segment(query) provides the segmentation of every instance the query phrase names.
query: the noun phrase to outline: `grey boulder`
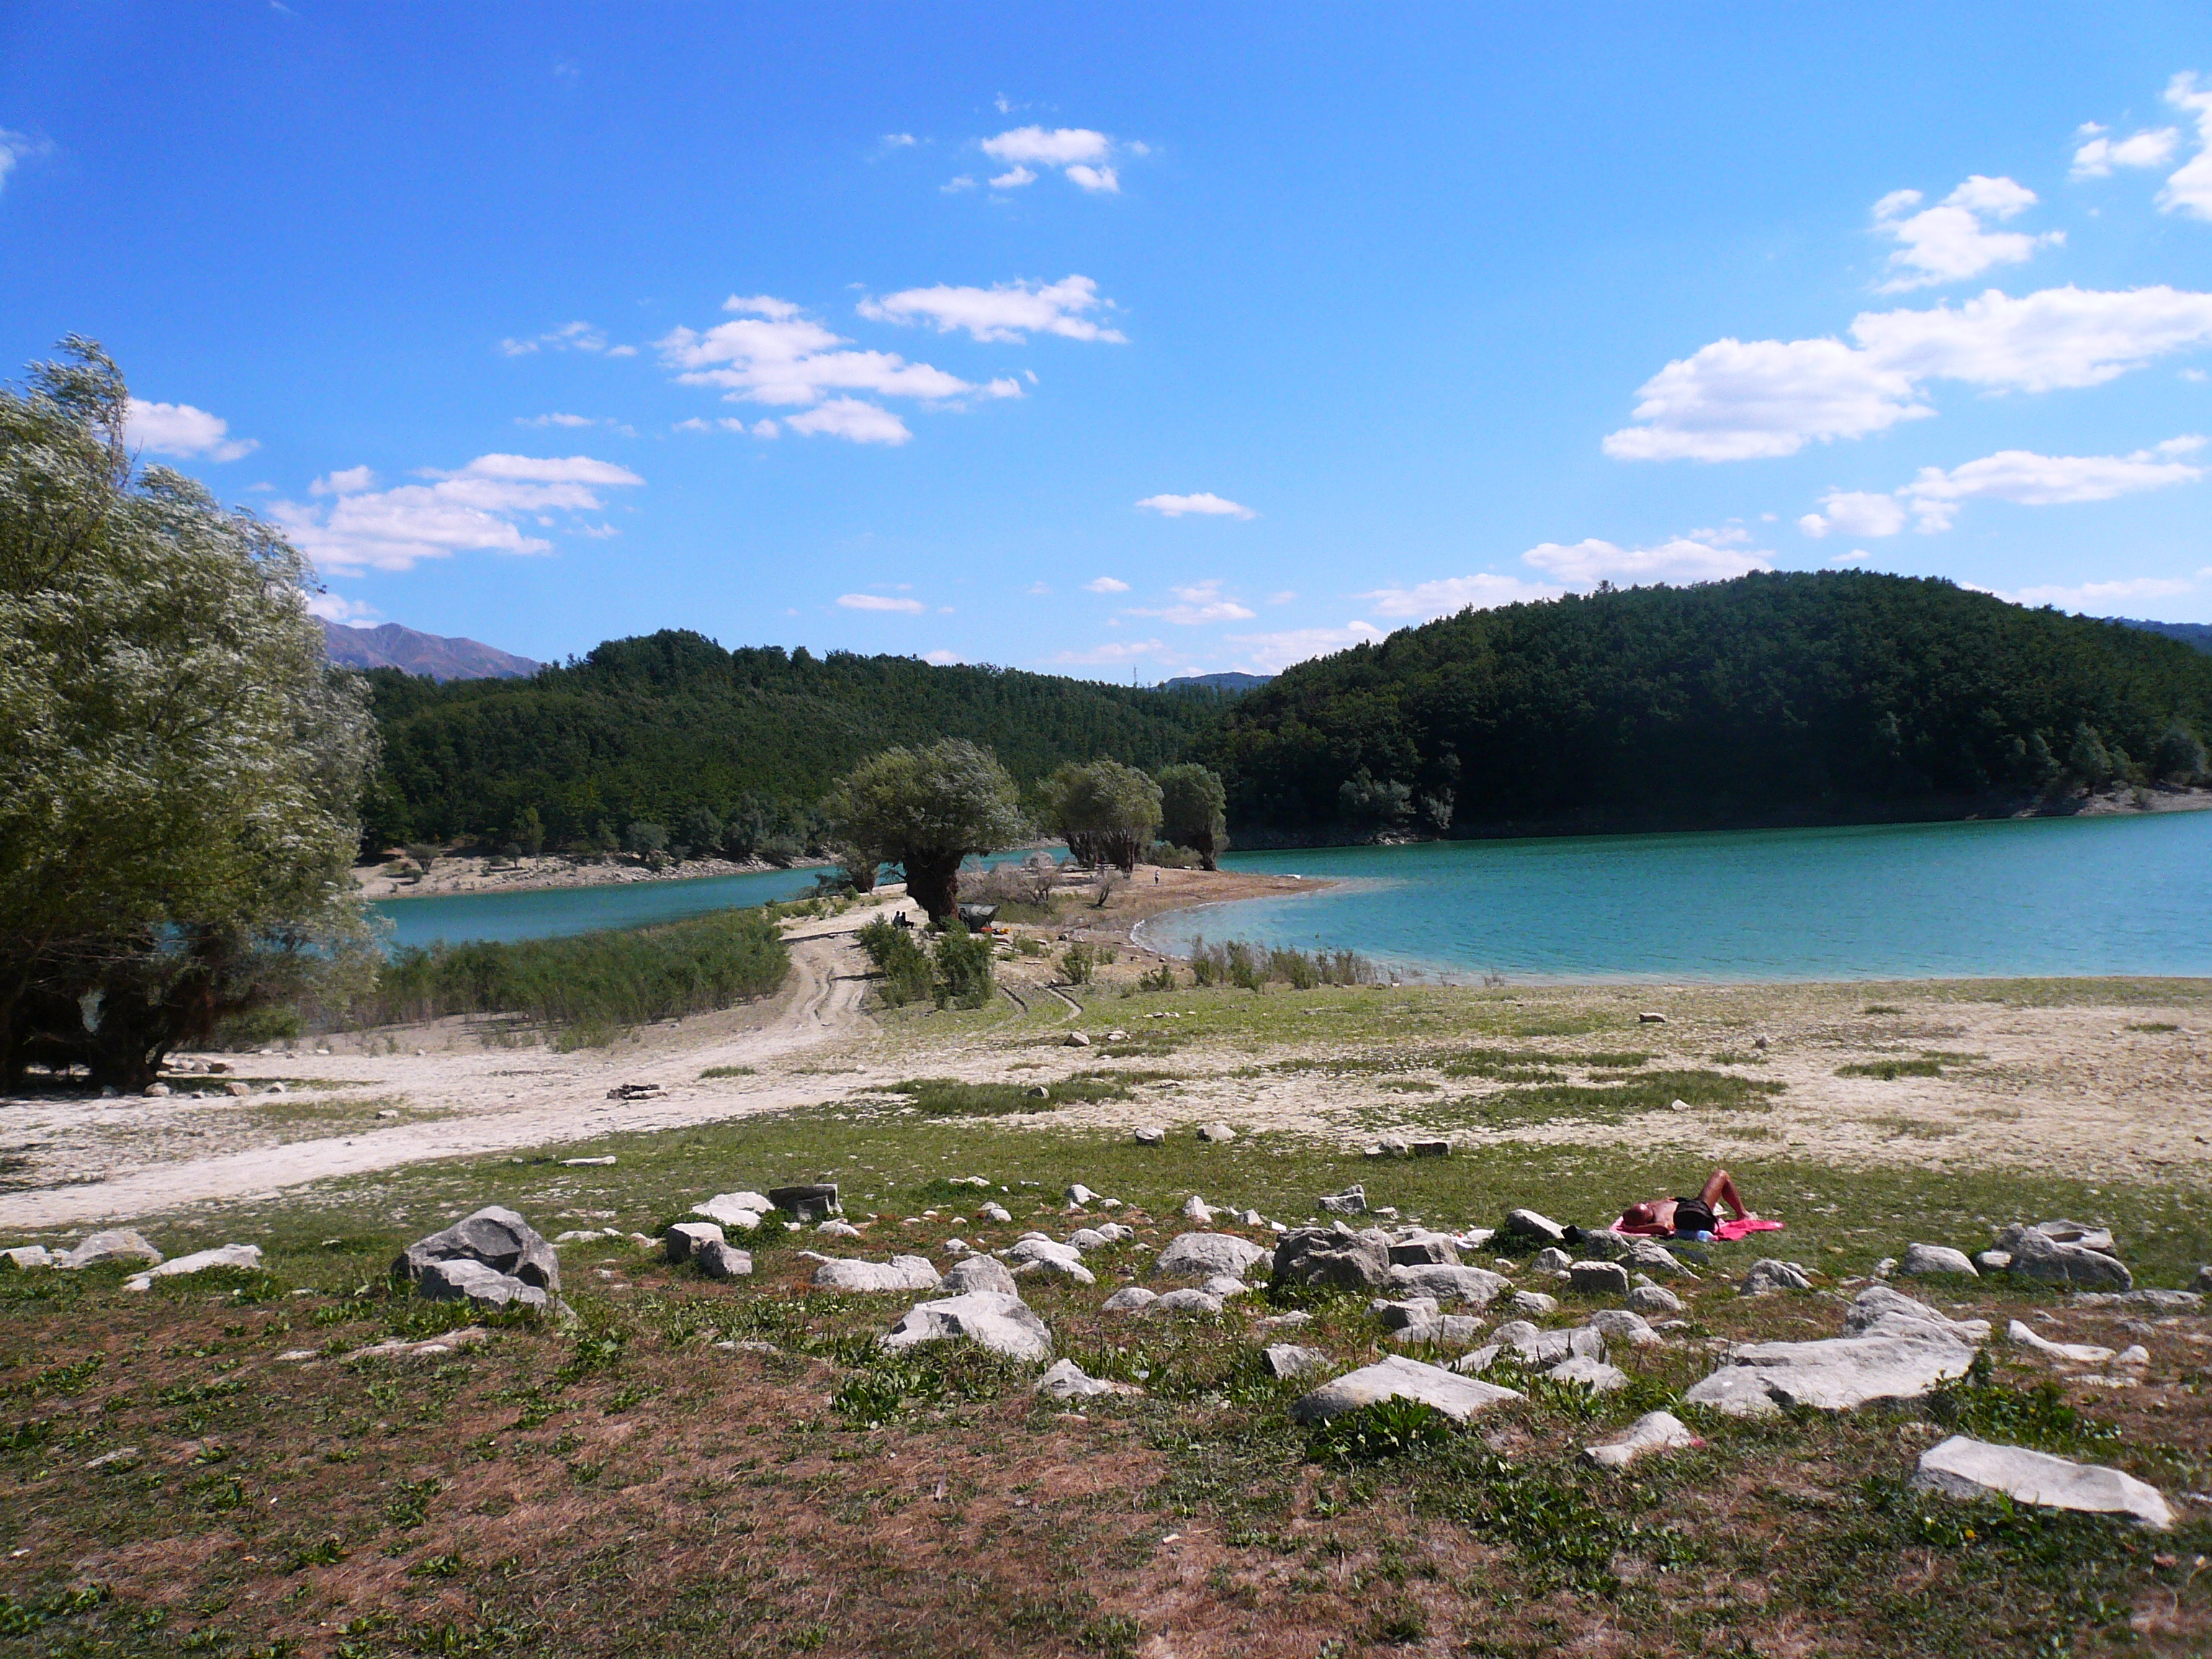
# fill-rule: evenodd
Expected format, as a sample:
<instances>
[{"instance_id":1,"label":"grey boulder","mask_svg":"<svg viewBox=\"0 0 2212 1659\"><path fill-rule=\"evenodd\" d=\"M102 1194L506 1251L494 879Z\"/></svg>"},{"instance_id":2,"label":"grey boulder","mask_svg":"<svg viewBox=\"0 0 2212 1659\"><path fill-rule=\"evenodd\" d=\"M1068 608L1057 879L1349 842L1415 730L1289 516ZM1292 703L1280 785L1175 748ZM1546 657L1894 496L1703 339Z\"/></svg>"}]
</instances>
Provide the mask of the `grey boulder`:
<instances>
[{"instance_id":1,"label":"grey boulder","mask_svg":"<svg viewBox=\"0 0 2212 1659\"><path fill-rule=\"evenodd\" d=\"M1138 1394L1143 1391L1129 1384L1089 1376L1072 1360L1063 1358L1054 1363L1041 1376L1031 1390L1033 1394L1064 1402L1106 1395Z\"/></svg>"},{"instance_id":2,"label":"grey boulder","mask_svg":"<svg viewBox=\"0 0 2212 1659\"><path fill-rule=\"evenodd\" d=\"M682 1262L691 1259L707 1246L724 1243L723 1229L711 1221L672 1223L664 1235L664 1249L666 1259L672 1262Z\"/></svg>"},{"instance_id":3,"label":"grey boulder","mask_svg":"<svg viewBox=\"0 0 2212 1659\"><path fill-rule=\"evenodd\" d=\"M765 1195L751 1190L729 1194L716 1194L693 1206L692 1212L726 1227L750 1231L757 1227L763 1217L775 1208Z\"/></svg>"},{"instance_id":4,"label":"grey boulder","mask_svg":"<svg viewBox=\"0 0 2212 1659\"><path fill-rule=\"evenodd\" d=\"M1160 1299L1158 1293L1142 1286L1128 1285L1116 1291L1101 1304L1101 1312L1119 1313L1143 1312Z\"/></svg>"},{"instance_id":5,"label":"grey boulder","mask_svg":"<svg viewBox=\"0 0 2212 1659\"><path fill-rule=\"evenodd\" d=\"M2010 1343L2029 1348L2052 1358L2074 1364L2090 1364L2102 1363L2114 1358L2115 1350L2098 1345L2058 1343L2045 1338L2022 1322L2015 1319L2009 1322L2007 1335Z\"/></svg>"},{"instance_id":6,"label":"grey boulder","mask_svg":"<svg viewBox=\"0 0 2212 1659\"><path fill-rule=\"evenodd\" d=\"M917 1304L879 1343L895 1352L929 1341L966 1340L994 1352L1016 1359L1041 1360L1050 1357L1053 1341L1042 1320L1017 1297L985 1291Z\"/></svg>"},{"instance_id":7,"label":"grey boulder","mask_svg":"<svg viewBox=\"0 0 2212 1659\"><path fill-rule=\"evenodd\" d=\"M1414 1295L1433 1297L1441 1303L1456 1303L1479 1309L1485 1308L1498 1296L1512 1289L1509 1279L1490 1270L1465 1266L1429 1265L1391 1267L1387 1282L1394 1288Z\"/></svg>"},{"instance_id":8,"label":"grey boulder","mask_svg":"<svg viewBox=\"0 0 2212 1659\"><path fill-rule=\"evenodd\" d=\"M860 1292L877 1292L910 1290L933 1290L940 1285L941 1276L927 1258L902 1254L883 1264L854 1259L834 1259L820 1263L812 1282L817 1288Z\"/></svg>"},{"instance_id":9,"label":"grey boulder","mask_svg":"<svg viewBox=\"0 0 2212 1659\"><path fill-rule=\"evenodd\" d=\"M1584 1260L1571 1263L1569 1269L1570 1287L1578 1294L1626 1297L1630 1285L1627 1269L1618 1261Z\"/></svg>"},{"instance_id":10,"label":"grey boulder","mask_svg":"<svg viewBox=\"0 0 2212 1659\"><path fill-rule=\"evenodd\" d=\"M2120 1471L2014 1447L1990 1443L1956 1434L1921 1454L1913 1482L1917 1487L1966 1499L2004 1495L2017 1503L2076 1511L2126 1516L2149 1528L2163 1530L2173 1525L2173 1514L2158 1490Z\"/></svg>"},{"instance_id":11,"label":"grey boulder","mask_svg":"<svg viewBox=\"0 0 2212 1659\"><path fill-rule=\"evenodd\" d=\"M946 1271L937 1287L949 1297L986 1291L1018 1297L1018 1290L1012 1274L1003 1262L994 1257L980 1254L969 1256Z\"/></svg>"},{"instance_id":12,"label":"grey boulder","mask_svg":"<svg viewBox=\"0 0 2212 1659\"><path fill-rule=\"evenodd\" d=\"M146 1272L136 1274L125 1281L126 1290L147 1291L155 1279L194 1274L214 1267L258 1268L264 1255L258 1245L233 1243L204 1250L165 1261Z\"/></svg>"},{"instance_id":13,"label":"grey boulder","mask_svg":"<svg viewBox=\"0 0 2212 1659\"><path fill-rule=\"evenodd\" d=\"M1532 1317L1545 1316L1555 1312L1559 1305L1556 1297L1542 1292L1532 1291L1516 1291L1512 1297L1511 1305L1516 1313Z\"/></svg>"},{"instance_id":14,"label":"grey boulder","mask_svg":"<svg viewBox=\"0 0 2212 1659\"><path fill-rule=\"evenodd\" d=\"M801 1219L825 1219L842 1213L838 1184L832 1182L792 1185L771 1188L766 1194L774 1207Z\"/></svg>"},{"instance_id":15,"label":"grey boulder","mask_svg":"<svg viewBox=\"0 0 2212 1659\"><path fill-rule=\"evenodd\" d=\"M1634 1347L1646 1347L1659 1345L1663 1340L1640 1313L1626 1310L1605 1310L1592 1316L1583 1328L1594 1331L1607 1340L1619 1341Z\"/></svg>"},{"instance_id":16,"label":"grey boulder","mask_svg":"<svg viewBox=\"0 0 2212 1659\"><path fill-rule=\"evenodd\" d=\"M1628 1308L1634 1312L1647 1316L1656 1314L1672 1315L1681 1313L1684 1305L1679 1296L1662 1286L1654 1285L1632 1286L1627 1297Z\"/></svg>"},{"instance_id":17,"label":"grey boulder","mask_svg":"<svg viewBox=\"0 0 2212 1659\"><path fill-rule=\"evenodd\" d=\"M2072 1285L2095 1291L2126 1291L2133 1288L2130 1269L2110 1255L2082 1244L2057 1240L2036 1228L2008 1228L2000 1242L2000 1248L2008 1251L2012 1258L2008 1271L2011 1276L2037 1283Z\"/></svg>"},{"instance_id":18,"label":"grey boulder","mask_svg":"<svg viewBox=\"0 0 2212 1659\"><path fill-rule=\"evenodd\" d=\"M393 1264L392 1274L420 1284L422 1275L434 1262L471 1260L532 1286L556 1293L561 1288L559 1260L554 1247L514 1210L490 1205L407 1247Z\"/></svg>"},{"instance_id":19,"label":"grey boulder","mask_svg":"<svg viewBox=\"0 0 2212 1659\"><path fill-rule=\"evenodd\" d=\"M1266 1248L1234 1235L1208 1232L1186 1232L1176 1237L1158 1255L1152 1268L1152 1277L1205 1279L1222 1273L1241 1279L1255 1264L1270 1255Z\"/></svg>"},{"instance_id":20,"label":"grey boulder","mask_svg":"<svg viewBox=\"0 0 2212 1659\"><path fill-rule=\"evenodd\" d=\"M417 1294L433 1301L465 1301L476 1309L490 1310L521 1306L543 1311L551 1304L545 1290L465 1256L429 1262L415 1283Z\"/></svg>"},{"instance_id":21,"label":"grey boulder","mask_svg":"<svg viewBox=\"0 0 2212 1659\"><path fill-rule=\"evenodd\" d=\"M1291 1231L1278 1241L1273 1256L1273 1279L1275 1284L1353 1290L1380 1288L1390 1281L1392 1266L1387 1241L1380 1232L1351 1233L1331 1229L1305 1228Z\"/></svg>"},{"instance_id":22,"label":"grey boulder","mask_svg":"<svg viewBox=\"0 0 2212 1659\"><path fill-rule=\"evenodd\" d=\"M1915 1277L1936 1277L1951 1275L1976 1279L1980 1276L1972 1261L1961 1251L1948 1247L1915 1243L1908 1246L1897 1270L1900 1274Z\"/></svg>"},{"instance_id":23,"label":"grey boulder","mask_svg":"<svg viewBox=\"0 0 2212 1659\"><path fill-rule=\"evenodd\" d=\"M1224 1300L1218 1295L1197 1288L1183 1288L1172 1291L1158 1297L1148 1306L1152 1311L1198 1315L1218 1316L1224 1311Z\"/></svg>"},{"instance_id":24,"label":"grey boulder","mask_svg":"<svg viewBox=\"0 0 2212 1659\"><path fill-rule=\"evenodd\" d=\"M1792 1405L1837 1412L1871 1402L1923 1398L1942 1382L1964 1374L1974 1356L1975 1331L1987 1332L1981 1322L1953 1322L1884 1285L1869 1285L1846 1314L1844 1335L1832 1340L1753 1343L1731 1349L1717 1369L1684 1394L1685 1401L1733 1415L1765 1415Z\"/></svg>"},{"instance_id":25,"label":"grey boulder","mask_svg":"<svg viewBox=\"0 0 2212 1659\"><path fill-rule=\"evenodd\" d=\"M1291 1408L1291 1416L1302 1422L1319 1421L1389 1399L1420 1401L1462 1423L1485 1408L1525 1397L1517 1391L1488 1383L1436 1366L1393 1355L1338 1378L1298 1400Z\"/></svg>"},{"instance_id":26,"label":"grey boulder","mask_svg":"<svg viewBox=\"0 0 2212 1659\"><path fill-rule=\"evenodd\" d=\"M1739 1285L1739 1294L1748 1297L1769 1294L1783 1291L1807 1291L1812 1288L1809 1279L1802 1268L1796 1264L1768 1258L1756 1261Z\"/></svg>"},{"instance_id":27,"label":"grey boulder","mask_svg":"<svg viewBox=\"0 0 2212 1659\"><path fill-rule=\"evenodd\" d=\"M1279 1380L1286 1380L1327 1369L1331 1362L1328 1355L1322 1350L1292 1344L1273 1344L1263 1350L1263 1362L1271 1376Z\"/></svg>"},{"instance_id":28,"label":"grey boulder","mask_svg":"<svg viewBox=\"0 0 2212 1659\"><path fill-rule=\"evenodd\" d=\"M1203 1126L1197 1130L1198 1138L1212 1144L1225 1144L1232 1141L1237 1137L1235 1129L1225 1123L1216 1122Z\"/></svg>"},{"instance_id":29,"label":"grey boulder","mask_svg":"<svg viewBox=\"0 0 2212 1659\"><path fill-rule=\"evenodd\" d=\"M137 1261L158 1266L165 1260L162 1255L133 1228L96 1231L55 1261L54 1265L69 1270L112 1262Z\"/></svg>"},{"instance_id":30,"label":"grey boulder","mask_svg":"<svg viewBox=\"0 0 2212 1659\"><path fill-rule=\"evenodd\" d=\"M1685 1424L1667 1411L1654 1411L1637 1419L1624 1433L1612 1440L1583 1449L1584 1460L1598 1468L1614 1470L1624 1468L1638 1458L1656 1451L1691 1449L1704 1443Z\"/></svg>"},{"instance_id":31,"label":"grey boulder","mask_svg":"<svg viewBox=\"0 0 2212 1659\"><path fill-rule=\"evenodd\" d=\"M1595 1393L1607 1393L1626 1386L1629 1380L1626 1373L1604 1361L1576 1355L1552 1368L1545 1373L1551 1380L1583 1385Z\"/></svg>"},{"instance_id":32,"label":"grey boulder","mask_svg":"<svg viewBox=\"0 0 2212 1659\"><path fill-rule=\"evenodd\" d=\"M1368 1206L1363 1186L1354 1185L1339 1194L1322 1196L1316 1201L1320 1209L1326 1212L1349 1214L1364 1213Z\"/></svg>"},{"instance_id":33,"label":"grey boulder","mask_svg":"<svg viewBox=\"0 0 2212 1659\"><path fill-rule=\"evenodd\" d=\"M1517 1236L1538 1239L1546 1244L1555 1246L1565 1243L1566 1235L1565 1226L1534 1211L1524 1208L1510 1211L1504 1219L1504 1231Z\"/></svg>"},{"instance_id":34,"label":"grey boulder","mask_svg":"<svg viewBox=\"0 0 2212 1659\"><path fill-rule=\"evenodd\" d=\"M1459 1265L1459 1255L1449 1235L1426 1230L1415 1230L1409 1233L1401 1235L1390 1243L1388 1251L1389 1264L1400 1266L1433 1265Z\"/></svg>"},{"instance_id":35,"label":"grey boulder","mask_svg":"<svg viewBox=\"0 0 2212 1659\"><path fill-rule=\"evenodd\" d=\"M753 1271L753 1261L750 1253L721 1242L714 1242L698 1249L692 1259L702 1273L709 1278L720 1279L750 1276Z\"/></svg>"}]
</instances>

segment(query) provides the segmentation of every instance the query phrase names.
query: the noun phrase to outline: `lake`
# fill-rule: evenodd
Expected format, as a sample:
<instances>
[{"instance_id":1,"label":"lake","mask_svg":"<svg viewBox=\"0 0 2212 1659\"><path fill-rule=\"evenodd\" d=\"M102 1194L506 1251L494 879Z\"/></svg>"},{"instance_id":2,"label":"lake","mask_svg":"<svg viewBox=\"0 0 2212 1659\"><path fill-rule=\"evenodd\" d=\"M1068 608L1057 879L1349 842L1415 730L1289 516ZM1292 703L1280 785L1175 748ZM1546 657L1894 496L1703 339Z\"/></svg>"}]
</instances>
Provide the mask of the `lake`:
<instances>
[{"instance_id":1,"label":"lake","mask_svg":"<svg viewBox=\"0 0 2212 1659\"><path fill-rule=\"evenodd\" d=\"M828 871L819 866L696 878L382 900L368 904L368 911L392 922L391 947L426 946L437 942L505 941L559 936L599 929L632 927L684 919L720 909L774 902L811 893L817 875ZM1026 849L969 860L970 869L1030 855ZM1064 849L1054 850L1055 859L1065 858Z\"/></svg>"},{"instance_id":2,"label":"lake","mask_svg":"<svg viewBox=\"0 0 2212 1659\"><path fill-rule=\"evenodd\" d=\"M2120 817L1475 842L1227 854L1224 867L1346 881L1345 888L1312 896L1255 900L1172 914L1146 926L1145 942L1180 955L1195 935L1286 946L1350 948L1395 968L1466 979L1492 971L1513 979L1775 980L2094 975L2212 975L2212 811Z\"/></svg>"}]
</instances>

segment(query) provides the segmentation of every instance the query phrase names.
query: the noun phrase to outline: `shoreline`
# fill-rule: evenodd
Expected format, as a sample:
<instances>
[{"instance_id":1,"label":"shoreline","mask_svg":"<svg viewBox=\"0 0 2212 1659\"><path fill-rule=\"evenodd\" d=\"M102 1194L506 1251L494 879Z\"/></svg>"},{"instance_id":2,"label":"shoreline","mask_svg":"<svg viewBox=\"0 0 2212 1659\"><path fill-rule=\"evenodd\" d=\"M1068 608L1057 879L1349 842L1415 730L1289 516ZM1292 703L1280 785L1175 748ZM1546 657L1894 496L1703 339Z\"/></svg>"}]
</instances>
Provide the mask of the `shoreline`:
<instances>
[{"instance_id":1,"label":"shoreline","mask_svg":"<svg viewBox=\"0 0 2212 1659\"><path fill-rule=\"evenodd\" d=\"M783 866L759 860L691 859L663 871L652 871L641 865L610 860L585 863L562 854L546 854L495 867L489 855L440 857L426 876L411 880L387 875L382 865L354 866L356 896L369 902L379 902L698 880L787 871L817 870L835 867L828 859L800 859Z\"/></svg>"}]
</instances>

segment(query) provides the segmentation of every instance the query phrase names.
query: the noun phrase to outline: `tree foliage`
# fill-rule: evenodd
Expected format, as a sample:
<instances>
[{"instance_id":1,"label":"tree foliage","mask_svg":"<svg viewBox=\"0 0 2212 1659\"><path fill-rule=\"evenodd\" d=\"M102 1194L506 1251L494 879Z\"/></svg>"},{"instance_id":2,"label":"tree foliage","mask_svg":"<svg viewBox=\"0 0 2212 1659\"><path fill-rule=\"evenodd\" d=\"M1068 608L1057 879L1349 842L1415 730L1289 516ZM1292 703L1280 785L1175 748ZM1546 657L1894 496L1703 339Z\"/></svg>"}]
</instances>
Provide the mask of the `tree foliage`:
<instances>
[{"instance_id":1,"label":"tree foliage","mask_svg":"<svg viewBox=\"0 0 2212 1659\"><path fill-rule=\"evenodd\" d=\"M904 870L908 892L934 921L943 922L955 913L959 864L966 855L1000 849L1022 839L1026 828L1014 782L992 754L963 739L949 738L921 748L893 747L861 763L832 790L823 806L837 840L849 846L869 849Z\"/></svg>"},{"instance_id":2,"label":"tree foliage","mask_svg":"<svg viewBox=\"0 0 2212 1659\"><path fill-rule=\"evenodd\" d=\"M1501 827L1697 824L1927 810L2079 780L2130 775L2129 756L2194 757L2189 744L2212 727L2212 658L2145 630L2018 606L1941 580L1838 572L1762 574L1698 586L1608 592L1455 616L1294 668L1228 706L1200 750L1224 773L1232 823L1285 831L1372 833L1420 811L1434 821Z\"/></svg>"},{"instance_id":3,"label":"tree foliage","mask_svg":"<svg viewBox=\"0 0 2212 1659\"><path fill-rule=\"evenodd\" d=\"M121 374L95 345L72 338L67 362L34 365L24 389L0 388L0 1071L12 1080L26 1064L87 1065L97 1079L126 1087L143 1083L171 1047L341 968L364 938L348 868L357 839L356 799L375 741L359 682L325 663L321 627L306 609L307 568L283 537L246 513L224 511L195 483L165 467L137 468L124 444L128 393Z\"/></svg>"},{"instance_id":4,"label":"tree foliage","mask_svg":"<svg viewBox=\"0 0 2212 1659\"><path fill-rule=\"evenodd\" d=\"M1075 860L1085 865L1115 865L1127 873L1133 871L1137 857L1152 842L1162 819L1162 787L1140 771L1105 757L1082 763L1066 763L1047 781L1043 791L1048 820L1066 842Z\"/></svg>"},{"instance_id":5,"label":"tree foliage","mask_svg":"<svg viewBox=\"0 0 2212 1659\"><path fill-rule=\"evenodd\" d=\"M1155 775L1161 793L1161 833L1167 841L1197 853L1205 869L1217 870L1218 854L1227 847L1224 784L1218 773L1200 764L1184 763L1163 767Z\"/></svg>"}]
</instances>

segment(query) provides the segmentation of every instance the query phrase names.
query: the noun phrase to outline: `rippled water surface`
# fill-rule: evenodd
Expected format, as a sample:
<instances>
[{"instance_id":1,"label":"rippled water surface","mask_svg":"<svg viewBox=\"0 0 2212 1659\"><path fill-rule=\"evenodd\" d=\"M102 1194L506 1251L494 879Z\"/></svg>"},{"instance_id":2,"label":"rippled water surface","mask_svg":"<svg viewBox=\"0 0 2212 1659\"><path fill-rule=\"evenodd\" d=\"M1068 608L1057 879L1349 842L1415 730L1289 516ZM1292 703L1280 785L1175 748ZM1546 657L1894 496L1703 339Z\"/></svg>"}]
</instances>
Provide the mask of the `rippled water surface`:
<instances>
[{"instance_id":1,"label":"rippled water surface","mask_svg":"<svg viewBox=\"0 0 2212 1659\"><path fill-rule=\"evenodd\" d=\"M1492 970L1518 978L1796 979L2117 974L2212 975L2212 811L2127 817L1446 843L1227 855L1227 867L1346 880L1346 888L1313 896L1249 901L1169 915L1146 928L1148 943L1180 953L1195 934L1287 945L1347 947L1392 963L1469 975Z\"/></svg>"}]
</instances>

